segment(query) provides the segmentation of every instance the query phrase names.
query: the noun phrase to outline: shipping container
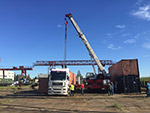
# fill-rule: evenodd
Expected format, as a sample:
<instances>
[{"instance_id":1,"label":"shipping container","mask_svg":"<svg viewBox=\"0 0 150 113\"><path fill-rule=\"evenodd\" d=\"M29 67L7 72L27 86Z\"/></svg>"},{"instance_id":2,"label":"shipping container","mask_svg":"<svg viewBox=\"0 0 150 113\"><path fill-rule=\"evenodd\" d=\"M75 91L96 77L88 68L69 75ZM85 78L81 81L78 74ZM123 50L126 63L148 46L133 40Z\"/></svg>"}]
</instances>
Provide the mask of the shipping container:
<instances>
[{"instance_id":1,"label":"shipping container","mask_svg":"<svg viewBox=\"0 0 150 113\"><path fill-rule=\"evenodd\" d=\"M69 70L70 75L69 80L69 84L70 86L73 82L74 85L76 85L76 74L75 74L70 71Z\"/></svg>"},{"instance_id":2,"label":"shipping container","mask_svg":"<svg viewBox=\"0 0 150 113\"><path fill-rule=\"evenodd\" d=\"M130 75L128 76L116 76L114 82L115 88L115 92L118 93L136 93L141 92L140 79L138 76Z\"/></svg>"},{"instance_id":3,"label":"shipping container","mask_svg":"<svg viewBox=\"0 0 150 113\"><path fill-rule=\"evenodd\" d=\"M110 67L109 68L109 73L113 76L119 76L123 75L124 76L133 75L137 75L138 77L139 73L138 64L138 60L136 59L130 59L128 60L122 60L118 62Z\"/></svg>"},{"instance_id":4,"label":"shipping container","mask_svg":"<svg viewBox=\"0 0 150 113\"><path fill-rule=\"evenodd\" d=\"M39 81L39 87L38 92L42 94L47 94L48 92L48 74L40 74L38 75Z\"/></svg>"},{"instance_id":5,"label":"shipping container","mask_svg":"<svg viewBox=\"0 0 150 113\"><path fill-rule=\"evenodd\" d=\"M128 59L126 60L122 60L118 62L110 67L109 68L109 72L111 75L111 79L114 83L115 87L115 92L120 93L130 93L141 92L140 82L139 71L138 64L138 60L136 59Z\"/></svg>"}]
</instances>

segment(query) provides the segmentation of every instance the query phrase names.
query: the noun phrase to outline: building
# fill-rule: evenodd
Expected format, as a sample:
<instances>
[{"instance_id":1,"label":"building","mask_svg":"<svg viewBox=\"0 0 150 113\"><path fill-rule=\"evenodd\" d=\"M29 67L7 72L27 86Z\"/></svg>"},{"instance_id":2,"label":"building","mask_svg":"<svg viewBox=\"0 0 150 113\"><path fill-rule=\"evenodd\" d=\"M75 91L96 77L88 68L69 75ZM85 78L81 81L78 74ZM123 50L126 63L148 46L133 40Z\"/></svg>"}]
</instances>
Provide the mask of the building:
<instances>
[{"instance_id":1,"label":"building","mask_svg":"<svg viewBox=\"0 0 150 113\"><path fill-rule=\"evenodd\" d=\"M14 80L14 72L12 71L4 71L5 79L9 79ZM3 71L0 71L0 79L4 78L3 77Z\"/></svg>"}]
</instances>

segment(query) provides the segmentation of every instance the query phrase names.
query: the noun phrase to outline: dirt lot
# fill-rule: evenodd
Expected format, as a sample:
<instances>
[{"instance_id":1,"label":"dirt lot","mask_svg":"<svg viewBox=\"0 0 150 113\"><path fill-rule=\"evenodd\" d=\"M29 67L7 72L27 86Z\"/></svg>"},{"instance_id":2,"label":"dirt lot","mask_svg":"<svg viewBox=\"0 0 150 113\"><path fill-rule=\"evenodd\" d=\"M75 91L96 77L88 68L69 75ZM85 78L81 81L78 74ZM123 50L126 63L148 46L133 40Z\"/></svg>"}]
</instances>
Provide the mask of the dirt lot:
<instances>
[{"instance_id":1,"label":"dirt lot","mask_svg":"<svg viewBox=\"0 0 150 113\"><path fill-rule=\"evenodd\" d=\"M107 96L107 94L85 94L85 96L80 96L82 95L76 93L74 97L60 96L47 96L39 94L34 90L28 87L24 87L20 89L16 88L6 88L0 89L0 113L45 113L52 112L50 113L57 112L62 113L71 112L75 113L78 112L82 112L88 113L86 112L99 113L114 113L118 112L125 113L127 112L132 113L142 113L140 112L146 113L150 113L150 98L148 98L144 97L147 95L143 94L132 94L128 95L120 94L116 94L112 96Z\"/></svg>"}]
</instances>

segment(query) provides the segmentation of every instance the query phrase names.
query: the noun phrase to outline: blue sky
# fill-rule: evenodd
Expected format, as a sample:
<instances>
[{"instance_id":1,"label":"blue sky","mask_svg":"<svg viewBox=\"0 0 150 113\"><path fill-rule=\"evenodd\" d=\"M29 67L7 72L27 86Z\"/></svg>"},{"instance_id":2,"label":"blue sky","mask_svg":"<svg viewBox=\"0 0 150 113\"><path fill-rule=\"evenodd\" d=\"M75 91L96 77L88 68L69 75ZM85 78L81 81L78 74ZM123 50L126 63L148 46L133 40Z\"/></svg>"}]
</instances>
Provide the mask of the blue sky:
<instances>
[{"instance_id":1,"label":"blue sky","mask_svg":"<svg viewBox=\"0 0 150 113\"><path fill-rule=\"evenodd\" d=\"M150 11L150 0L95 0L52 0L0 0L0 55L1 59L0 66L20 66L18 65L32 66L33 63L39 60L64 60L64 18L66 13L72 13L72 14L94 50L100 60L109 59L115 62L119 61L122 59L138 59L139 62L140 76L150 76ZM67 57L68 60L86 60L90 59L88 52L81 40L79 39L75 30L69 20L68 23ZM79 69L84 76L86 72L93 71L91 66L69 66L70 70L76 74ZM33 77L40 73L47 73L48 70L47 67L35 67L33 71L27 72Z\"/></svg>"}]
</instances>

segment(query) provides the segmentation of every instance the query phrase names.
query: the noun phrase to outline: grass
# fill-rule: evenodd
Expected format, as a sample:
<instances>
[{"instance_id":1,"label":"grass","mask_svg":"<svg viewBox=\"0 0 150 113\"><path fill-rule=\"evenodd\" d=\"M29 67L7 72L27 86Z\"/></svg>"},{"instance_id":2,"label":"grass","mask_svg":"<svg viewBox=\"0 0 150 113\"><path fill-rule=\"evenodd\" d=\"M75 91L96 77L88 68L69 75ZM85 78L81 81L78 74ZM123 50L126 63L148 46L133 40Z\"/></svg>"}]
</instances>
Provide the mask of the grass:
<instances>
[{"instance_id":1,"label":"grass","mask_svg":"<svg viewBox=\"0 0 150 113\"><path fill-rule=\"evenodd\" d=\"M30 87L32 85L27 85L29 86L20 86L22 87L16 86L0 86L0 91L14 91L15 93L20 89Z\"/></svg>"},{"instance_id":2,"label":"grass","mask_svg":"<svg viewBox=\"0 0 150 113\"><path fill-rule=\"evenodd\" d=\"M7 89L5 90L10 89L14 89L18 87L12 86L2 86L1 85L0 90L4 90Z\"/></svg>"},{"instance_id":3,"label":"grass","mask_svg":"<svg viewBox=\"0 0 150 113\"><path fill-rule=\"evenodd\" d=\"M6 100L0 101L0 104L6 104L14 101L14 99L10 99Z\"/></svg>"},{"instance_id":4,"label":"grass","mask_svg":"<svg viewBox=\"0 0 150 113\"><path fill-rule=\"evenodd\" d=\"M111 106L112 107L120 109L118 108L120 108L119 104L116 103Z\"/></svg>"},{"instance_id":5,"label":"grass","mask_svg":"<svg viewBox=\"0 0 150 113\"><path fill-rule=\"evenodd\" d=\"M116 103L111 106L112 107L118 109L121 111L123 111L123 110L119 104Z\"/></svg>"}]
</instances>

